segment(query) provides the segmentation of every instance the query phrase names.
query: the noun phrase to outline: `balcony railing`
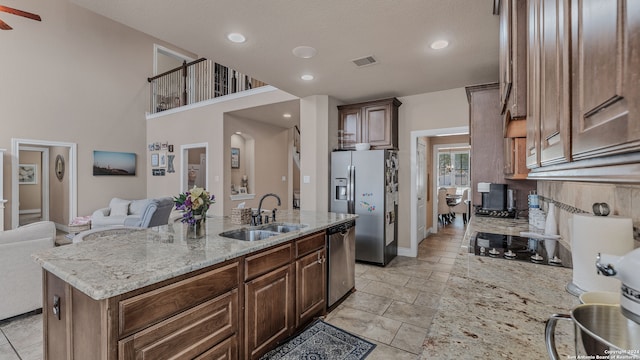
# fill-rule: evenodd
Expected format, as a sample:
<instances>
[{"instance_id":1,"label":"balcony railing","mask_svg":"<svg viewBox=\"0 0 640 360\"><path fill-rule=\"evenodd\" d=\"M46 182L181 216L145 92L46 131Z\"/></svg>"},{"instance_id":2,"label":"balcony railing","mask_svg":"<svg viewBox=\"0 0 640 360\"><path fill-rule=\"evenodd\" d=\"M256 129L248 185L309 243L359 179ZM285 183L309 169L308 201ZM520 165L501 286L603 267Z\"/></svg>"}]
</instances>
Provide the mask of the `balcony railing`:
<instances>
[{"instance_id":1,"label":"balcony railing","mask_svg":"<svg viewBox=\"0 0 640 360\"><path fill-rule=\"evenodd\" d=\"M202 58L189 63L183 62L182 66L147 79L150 83L150 113L155 113L207 100L214 98L263 86L268 84L240 73L233 69L213 62L204 58Z\"/></svg>"}]
</instances>

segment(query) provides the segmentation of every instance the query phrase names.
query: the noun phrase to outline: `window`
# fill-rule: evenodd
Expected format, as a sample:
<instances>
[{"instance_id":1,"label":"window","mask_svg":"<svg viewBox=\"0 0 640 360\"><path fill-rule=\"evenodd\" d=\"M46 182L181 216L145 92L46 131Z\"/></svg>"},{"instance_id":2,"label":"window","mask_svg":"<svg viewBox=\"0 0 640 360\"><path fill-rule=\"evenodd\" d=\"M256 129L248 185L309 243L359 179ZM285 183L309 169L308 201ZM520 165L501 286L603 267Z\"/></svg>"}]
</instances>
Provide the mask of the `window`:
<instances>
[{"instance_id":1,"label":"window","mask_svg":"<svg viewBox=\"0 0 640 360\"><path fill-rule=\"evenodd\" d=\"M462 150L444 149L438 153L438 187L443 186L467 187L470 183L469 176L469 150Z\"/></svg>"}]
</instances>

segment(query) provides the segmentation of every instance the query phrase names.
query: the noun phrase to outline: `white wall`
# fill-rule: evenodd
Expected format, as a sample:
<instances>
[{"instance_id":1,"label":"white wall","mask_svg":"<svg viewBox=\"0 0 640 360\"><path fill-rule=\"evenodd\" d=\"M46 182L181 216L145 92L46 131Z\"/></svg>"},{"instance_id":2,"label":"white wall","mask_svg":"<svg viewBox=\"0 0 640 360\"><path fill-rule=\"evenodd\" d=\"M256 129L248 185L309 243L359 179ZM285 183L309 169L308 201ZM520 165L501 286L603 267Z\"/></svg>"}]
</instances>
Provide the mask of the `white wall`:
<instances>
[{"instance_id":1,"label":"white wall","mask_svg":"<svg viewBox=\"0 0 640 360\"><path fill-rule=\"evenodd\" d=\"M300 99L301 158L301 167L300 172L301 176L300 189L301 200L300 209L305 210L327 212L329 208L328 204L329 196L329 160L330 156L329 139L329 122L337 122L337 111L330 110L330 98L325 95L315 95ZM309 179L309 183L305 183L305 176ZM337 134L337 123L335 129Z\"/></svg>"},{"instance_id":2,"label":"white wall","mask_svg":"<svg viewBox=\"0 0 640 360\"><path fill-rule=\"evenodd\" d=\"M288 191L288 181L292 181L288 177L289 153L288 149L290 133L289 129L271 125L263 122L246 119L225 114L224 126L225 136L229 138L240 137L234 133L239 131L244 135L253 138L254 151L245 146L244 157L240 159L244 158L247 165L253 164L253 179L249 179L253 186L249 188L250 193L257 195L251 200L229 201L229 205L224 207L224 214L229 215L232 208L241 202L245 202L247 207L258 207L260 198L267 193L277 194L281 200L281 205L277 207L277 201L271 197L264 200L263 209L290 209L292 202L291 195ZM243 172L234 177L235 169L231 169L230 162L230 147L225 149L228 165L225 171L225 179L224 192L225 202L229 199L231 182L235 180L238 185ZM286 180L282 182L282 175ZM247 175L252 174L248 170Z\"/></svg>"},{"instance_id":3,"label":"white wall","mask_svg":"<svg viewBox=\"0 0 640 360\"><path fill-rule=\"evenodd\" d=\"M225 176L229 176L230 162L230 133L226 137L224 125L225 113L252 107L298 99L292 95L272 87L263 87L228 97L227 100L215 99L179 109L170 110L149 116L147 123L147 142L167 142L174 145L174 149L179 149L181 145L200 143L208 143L207 171L208 175L208 190L216 196L216 203L212 205L210 209L212 215L223 215L226 208L230 206L230 200L225 198L225 186L230 187L230 182L225 182ZM180 152L174 152L175 158L176 173L168 173L164 176L147 176L147 197L168 196L176 196L180 191L180 170L181 156ZM145 159L149 167L149 154Z\"/></svg>"},{"instance_id":4,"label":"white wall","mask_svg":"<svg viewBox=\"0 0 640 360\"><path fill-rule=\"evenodd\" d=\"M460 127L469 125L469 111L465 88L458 88L448 90L398 98L402 103L399 109L399 185L398 244L399 248L407 248L411 247L410 230L410 216L411 212L410 203L411 186L410 151L412 138L411 131Z\"/></svg>"},{"instance_id":5,"label":"white wall","mask_svg":"<svg viewBox=\"0 0 640 360\"><path fill-rule=\"evenodd\" d=\"M2 32L0 64L0 103L1 115L0 148L11 149L11 138L78 143L78 215L87 215L97 208L105 206L111 197L140 198L145 197L147 169L145 165L146 151L145 114L149 101L149 87L147 79L153 72L153 43L166 45L153 38L90 12L65 0L5 0L1 4L37 13L42 17L41 23L3 13L2 18L15 29ZM138 155L137 176L92 176L92 150L133 152ZM5 224L11 224L11 166L13 154L7 152L4 161L4 193L10 202L6 205Z\"/></svg>"}]
</instances>

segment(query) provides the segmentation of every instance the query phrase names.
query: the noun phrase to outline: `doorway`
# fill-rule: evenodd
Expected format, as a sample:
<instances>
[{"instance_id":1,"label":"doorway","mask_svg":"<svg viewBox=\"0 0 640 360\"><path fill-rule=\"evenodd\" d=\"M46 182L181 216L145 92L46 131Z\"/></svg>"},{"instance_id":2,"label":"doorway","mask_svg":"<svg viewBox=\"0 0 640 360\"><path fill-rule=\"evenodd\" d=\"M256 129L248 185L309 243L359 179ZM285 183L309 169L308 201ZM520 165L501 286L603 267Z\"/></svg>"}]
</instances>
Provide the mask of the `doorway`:
<instances>
[{"instance_id":1,"label":"doorway","mask_svg":"<svg viewBox=\"0 0 640 360\"><path fill-rule=\"evenodd\" d=\"M208 187L208 173L207 169L208 149L208 143L197 143L195 144L186 144L181 146L181 179L180 192L185 192L195 186L207 189Z\"/></svg>"},{"instance_id":2,"label":"doorway","mask_svg":"<svg viewBox=\"0 0 640 360\"><path fill-rule=\"evenodd\" d=\"M50 191L49 184L49 147L20 146L19 150L18 181L19 193L18 222L18 226L22 226L30 223L49 220L49 195Z\"/></svg>"},{"instance_id":3,"label":"doorway","mask_svg":"<svg viewBox=\"0 0 640 360\"><path fill-rule=\"evenodd\" d=\"M440 129L422 130L411 131L410 136L410 164L411 173L410 178L411 182L410 187L411 194L410 195L410 233L411 245L409 249L399 250L399 255L413 257L417 257L418 242L419 243L417 231L418 227L418 203L417 187L418 179L417 171L418 151L418 138L422 137L456 135L468 134L469 130L468 126L462 126L464 127L444 128Z\"/></svg>"},{"instance_id":4,"label":"doorway","mask_svg":"<svg viewBox=\"0 0 640 360\"><path fill-rule=\"evenodd\" d=\"M20 187L26 185L38 185L33 183L40 181L41 201L40 205L41 213L41 219L53 221L58 229L65 230L70 221L77 216L77 144L64 142L27 139L12 139L12 155L11 174L12 184L11 227L14 229L21 225L20 220L21 195ZM57 168L50 164L53 158L59 159L50 154L62 154L61 157L66 157L66 174L60 174L59 178L51 169ZM27 152L36 152L41 154L39 166L34 163L23 163L23 160L27 160ZM24 177L26 171L33 169L35 174L40 173L33 181ZM21 151L25 151L24 158L21 158ZM23 196L27 196L23 190ZM51 200L55 196L55 201Z\"/></svg>"}]
</instances>

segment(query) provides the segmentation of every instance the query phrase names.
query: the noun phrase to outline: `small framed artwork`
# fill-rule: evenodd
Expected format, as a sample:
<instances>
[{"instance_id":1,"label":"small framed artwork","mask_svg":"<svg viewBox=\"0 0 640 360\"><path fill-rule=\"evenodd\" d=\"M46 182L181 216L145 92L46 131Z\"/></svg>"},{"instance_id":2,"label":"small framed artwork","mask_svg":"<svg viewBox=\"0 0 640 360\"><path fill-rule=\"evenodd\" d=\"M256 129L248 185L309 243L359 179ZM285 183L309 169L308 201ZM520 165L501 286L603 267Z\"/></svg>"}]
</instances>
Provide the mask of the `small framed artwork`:
<instances>
[{"instance_id":1,"label":"small framed artwork","mask_svg":"<svg viewBox=\"0 0 640 360\"><path fill-rule=\"evenodd\" d=\"M238 189L238 193L241 194L247 194L247 188L245 187L239 187Z\"/></svg>"},{"instance_id":2,"label":"small framed artwork","mask_svg":"<svg viewBox=\"0 0 640 360\"><path fill-rule=\"evenodd\" d=\"M167 156L166 152L160 152L159 155L159 163L158 167L162 168L166 168L167 164Z\"/></svg>"},{"instance_id":3,"label":"small framed artwork","mask_svg":"<svg viewBox=\"0 0 640 360\"><path fill-rule=\"evenodd\" d=\"M150 151L154 151L155 147L154 143L150 143L149 145L148 143L148 150Z\"/></svg>"},{"instance_id":4,"label":"small framed artwork","mask_svg":"<svg viewBox=\"0 0 640 360\"><path fill-rule=\"evenodd\" d=\"M168 147L168 151L171 153L173 153L174 149L174 145L173 144L169 144Z\"/></svg>"},{"instance_id":5,"label":"small framed artwork","mask_svg":"<svg viewBox=\"0 0 640 360\"><path fill-rule=\"evenodd\" d=\"M161 149L163 150L167 150L168 144L167 142L163 142L162 144L161 142Z\"/></svg>"},{"instance_id":6,"label":"small framed artwork","mask_svg":"<svg viewBox=\"0 0 640 360\"><path fill-rule=\"evenodd\" d=\"M231 168L234 169L238 169L240 166L239 162L240 162L239 156L240 154L240 149L238 148L231 148Z\"/></svg>"},{"instance_id":7,"label":"small framed artwork","mask_svg":"<svg viewBox=\"0 0 640 360\"><path fill-rule=\"evenodd\" d=\"M154 167L158 167L159 165L159 154L157 153L152 153L151 156L151 166Z\"/></svg>"},{"instance_id":8,"label":"small framed artwork","mask_svg":"<svg viewBox=\"0 0 640 360\"><path fill-rule=\"evenodd\" d=\"M19 164L18 173L18 180L19 184L37 184L37 164Z\"/></svg>"}]
</instances>

